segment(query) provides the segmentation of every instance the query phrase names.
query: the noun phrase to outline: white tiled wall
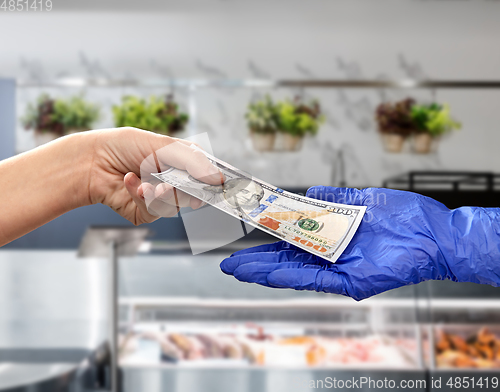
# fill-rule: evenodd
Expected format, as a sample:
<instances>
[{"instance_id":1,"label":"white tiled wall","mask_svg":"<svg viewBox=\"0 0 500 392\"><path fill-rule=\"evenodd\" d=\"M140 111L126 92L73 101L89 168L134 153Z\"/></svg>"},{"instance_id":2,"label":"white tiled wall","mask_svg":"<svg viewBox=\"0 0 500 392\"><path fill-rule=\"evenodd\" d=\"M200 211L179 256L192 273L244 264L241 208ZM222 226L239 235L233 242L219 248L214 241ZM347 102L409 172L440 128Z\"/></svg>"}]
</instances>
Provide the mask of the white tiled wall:
<instances>
[{"instance_id":1,"label":"white tiled wall","mask_svg":"<svg viewBox=\"0 0 500 392\"><path fill-rule=\"evenodd\" d=\"M367 78L500 79L500 22L500 1L335 0L253 2L208 0L204 3L167 1L159 12L148 2L147 12L131 6L126 13L115 9L102 12L80 11L58 11L56 3L53 12L42 14L1 14L0 31L3 38L0 48L0 75L36 81L65 76L126 78ZM198 115L195 132L209 132L215 153L224 159L262 179L283 186L305 186L330 183L334 153L340 148L345 151L347 184L354 186L381 185L383 179L413 169L462 169L499 171L500 163L497 147L500 142L500 91L414 91L412 95L422 100L436 99L450 104L457 118L463 122L464 128L442 142L438 153L428 156L416 156L411 154L389 155L384 153L373 122L373 110L382 99L403 98L408 92L363 90L306 90L305 94L319 98L329 119L316 138L307 141L301 154L256 154L249 146L243 115L249 99L266 91L205 89L195 93ZM105 114L99 127L113 126L108 108L126 93L149 95L167 92L160 89L94 89L86 90L87 97L103 104ZM40 89L22 89L18 95L18 109L21 114L26 104L40 93ZM32 147L31 134L19 128L17 145L20 150ZM297 91L280 90L272 93L275 97L293 96ZM78 89L49 90L54 95L74 94ZM175 93L182 104L187 105L187 92L179 90Z\"/></svg>"}]
</instances>

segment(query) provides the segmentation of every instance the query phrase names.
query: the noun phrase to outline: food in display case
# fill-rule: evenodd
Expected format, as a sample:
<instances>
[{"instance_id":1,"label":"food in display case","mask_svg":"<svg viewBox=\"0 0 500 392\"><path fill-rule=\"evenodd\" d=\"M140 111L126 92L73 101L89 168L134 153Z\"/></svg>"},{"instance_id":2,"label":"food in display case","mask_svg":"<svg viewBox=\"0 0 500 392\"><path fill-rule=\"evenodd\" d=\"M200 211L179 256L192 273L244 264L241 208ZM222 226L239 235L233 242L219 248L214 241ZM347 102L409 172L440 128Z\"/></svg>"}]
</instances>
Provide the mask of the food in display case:
<instances>
[{"instance_id":1,"label":"food in display case","mask_svg":"<svg viewBox=\"0 0 500 392\"><path fill-rule=\"evenodd\" d=\"M446 332L440 329L436 333L436 341L435 345L436 353L436 364L438 368L470 368L493 369L500 369L500 339L499 335L494 333L487 327L482 327L476 333L467 335L468 334L457 332Z\"/></svg>"},{"instance_id":2,"label":"food in display case","mask_svg":"<svg viewBox=\"0 0 500 392\"><path fill-rule=\"evenodd\" d=\"M237 365L311 367L328 367L332 368L361 366L366 367L414 368L415 364L398 346L396 342L377 335L371 335L360 337L336 337L316 335L278 333L259 327L246 328L238 325L233 332L228 331L218 332L209 329L205 331L173 332L140 332L131 334L123 341L121 353L121 364L172 364L192 366L221 365Z\"/></svg>"},{"instance_id":3,"label":"food in display case","mask_svg":"<svg viewBox=\"0 0 500 392\"><path fill-rule=\"evenodd\" d=\"M385 340L378 335L356 338L309 337L305 336L286 338L278 340L276 346L279 348L288 346L303 347L305 352L304 358L306 366L316 366L337 367L345 365L364 365L385 366L393 368L405 367L409 365L408 361L402 354L397 346Z\"/></svg>"}]
</instances>

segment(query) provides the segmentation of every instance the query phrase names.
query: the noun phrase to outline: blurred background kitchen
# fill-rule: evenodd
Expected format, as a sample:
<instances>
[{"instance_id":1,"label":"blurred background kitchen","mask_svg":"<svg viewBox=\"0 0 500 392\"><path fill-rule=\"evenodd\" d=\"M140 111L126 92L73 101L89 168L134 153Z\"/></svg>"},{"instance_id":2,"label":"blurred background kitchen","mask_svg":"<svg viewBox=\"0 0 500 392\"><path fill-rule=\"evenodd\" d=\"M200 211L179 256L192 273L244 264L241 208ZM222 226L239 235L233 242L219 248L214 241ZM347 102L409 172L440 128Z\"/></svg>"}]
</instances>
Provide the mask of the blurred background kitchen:
<instances>
[{"instance_id":1,"label":"blurred background kitchen","mask_svg":"<svg viewBox=\"0 0 500 392\"><path fill-rule=\"evenodd\" d=\"M124 1L43 0L33 3L29 0L0 2L0 160L21 153L67 133L118 126L134 126L183 138L207 132L215 156L265 181L301 194L314 185L409 189L435 198L452 208L464 205L499 206L500 138L500 0L382 0L246 1L242 0ZM326 294L273 289L241 283L219 271L219 261L236 250L274 240L256 232L210 252L192 256L182 216L160 220L143 228L134 228L106 207L97 205L73 211L0 249L0 390L19 391L293 391L310 390L309 379L360 376L414 381L455 374L490 377L489 388L496 388L493 378L500 367L500 290L491 287L447 282L432 282L396 290L362 302ZM289 126L299 115L305 118L302 126ZM414 389L433 390L430 381Z\"/></svg>"}]
</instances>

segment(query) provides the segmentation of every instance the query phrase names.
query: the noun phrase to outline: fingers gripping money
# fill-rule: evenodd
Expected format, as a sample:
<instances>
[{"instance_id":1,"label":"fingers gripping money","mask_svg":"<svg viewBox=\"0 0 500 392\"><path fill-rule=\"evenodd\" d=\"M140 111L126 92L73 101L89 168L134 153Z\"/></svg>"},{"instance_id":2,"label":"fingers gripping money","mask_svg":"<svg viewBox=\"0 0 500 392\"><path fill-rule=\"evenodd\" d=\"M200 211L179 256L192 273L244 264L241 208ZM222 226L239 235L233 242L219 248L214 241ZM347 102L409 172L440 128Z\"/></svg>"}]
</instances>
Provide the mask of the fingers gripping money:
<instances>
[{"instance_id":1,"label":"fingers gripping money","mask_svg":"<svg viewBox=\"0 0 500 392\"><path fill-rule=\"evenodd\" d=\"M196 209L202 206L203 202L199 197L187 194L155 178L153 173L177 169L184 170L188 175L191 182L199 184L203 187L220 185L223 181L222 174L207 158L195 144L186 140L176 139L174 142L157 150L142 161L140 168L142 185L141 190L148 212L154 216L163 217L171 217L177 214L182 207L189 207ZM191 157L189 161L184 158L187 154Z\"/></svg>"},{"instance_id":2,"label":"fingers gripping money","mask_svg":"<svg viewBox=\"0 0 500 392\"><path fill-rule=\"evenodd\" d=\"M193 187L191 190L192 194L191 195L203 200L212 205L221 202L226 202L235 209L241 208L252 209L257 207L264 194L263 189L256 183L250 180L243 178L238 178L225 181L223 185L215 186L210 186L196 179L190 175L188 175L188 180L193 184L201 184L201 189L199 190ZM176 169L172 168L160 174L165 175Z\"/></svg>"}]
</instances>

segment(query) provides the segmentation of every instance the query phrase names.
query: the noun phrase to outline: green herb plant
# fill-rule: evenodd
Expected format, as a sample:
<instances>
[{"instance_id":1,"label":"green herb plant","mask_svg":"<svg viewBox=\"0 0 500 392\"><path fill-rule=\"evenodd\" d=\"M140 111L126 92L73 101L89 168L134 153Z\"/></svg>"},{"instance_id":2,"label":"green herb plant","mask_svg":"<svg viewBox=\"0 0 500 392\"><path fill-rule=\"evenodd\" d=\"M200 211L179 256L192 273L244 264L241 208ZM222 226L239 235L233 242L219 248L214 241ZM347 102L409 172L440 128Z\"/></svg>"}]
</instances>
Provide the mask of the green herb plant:
<instances>
[{"instance_id":1,"label":"green herb plant","mask_svg":"<svg viewBox=\"0 0 500 392\"><path fill-rule=\"evenodd\" d=\"M450 115L450 110L448 105L442 105L435 103L427 105L413 105L411 109L411 117L416 127L418 132L428 132L432 137L437 137L454 130L462 128L460 123L452 119Z\"/></svg>"},{"instance_id":2,"label":"green herb plant","mask_svg":"<svg viewBox=\"0 0 500 392\"><path fill-rule=\"evenodd\" d=\"M82 96L75 96L66 100L60 99L56 100L54 105L55 113L60 122L64 125L65 132L72 131L83 131L92 129L94 123L99 119L100 113L99 107L96 105L84 100Z\"/></svg>"},{"instance_id":3,"label":"green herb plant","mask_svg":"<svg viewBox=\"0 0 500 392\"><path fill-rule=\"evenodd\" d=\"M266 95L263 100L256 101L249 104L245 116L249 129L253 132L263 134L272 134L276 133L278 127L277 120L276 108L270 96Z\"/></svg>"},{"instance_id":4,"label":"green herb plant","mask_svg":"<svg viewBox=\"0 0 500 392\"><path fill-rule=\"evenodd\" d=\"M120 127L130 126L151 131L162 134L168 135L183 130L189 119L187 114L179 112L179 107L170 94L164 98L155 96L151 96L148 100L132 96L123 96L121 105L117 105L113 106L113 110L115 126Z\"/></svg>"},{"instance_id":5,"label":"green herb plant","mask_svg":"<svg viewBox=\"0 0 500 392\"><path fill-rule=\"evenodd\" d=\"M21 120L26 129L34 129L40 133L51 132L61 136L69 131L74 130L87 130L91 129L93 124L99 117L99 107L84 100L82 96L75 96L68 99L54 99L46 94L42 94L38 99L36 104L29 104L25 115Z\"/></svg>"},{"instance_id":6,"label":"green herb plant","mask_svg":"<svg viewBox=\"0 0 500 392\"><path fill-rule=\"evenodd\" d=\"M302 137L309 133L309 134L313 135L317 134L320 126L325 120L324 116L321 113L321 109L318 100L313 100L307 103L303 102L301 98L297 97L292 101L286 100L277 104L276 107L276 112L278 125L278 129L280 132L287 133L293 136Z\"/></svg>"}]
</instances>

